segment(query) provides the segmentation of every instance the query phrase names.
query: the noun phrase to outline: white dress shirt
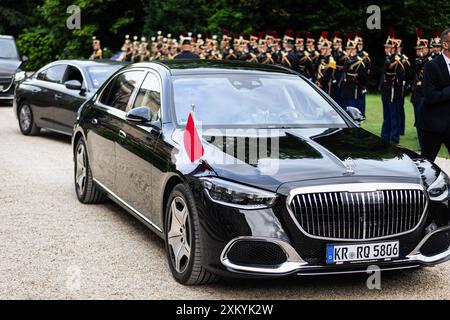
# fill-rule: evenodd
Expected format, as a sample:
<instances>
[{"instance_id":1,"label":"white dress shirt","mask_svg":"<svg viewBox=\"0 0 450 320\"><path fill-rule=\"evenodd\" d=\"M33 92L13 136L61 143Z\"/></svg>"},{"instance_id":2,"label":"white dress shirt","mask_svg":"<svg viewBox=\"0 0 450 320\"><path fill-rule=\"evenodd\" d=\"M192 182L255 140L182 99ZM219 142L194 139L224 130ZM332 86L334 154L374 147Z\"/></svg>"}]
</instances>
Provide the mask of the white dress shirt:
<instances>
[{"instance_id":1,"label":"white dress shirt","mask_svg":"<svg viewBox=\"0 0 450 320\"><path fill-rule=\"evenodd\" d=\"M448 58L443 52L442 54L445 60L449 73L450 75L450 58Z\"/></svg>"}]
</instances>

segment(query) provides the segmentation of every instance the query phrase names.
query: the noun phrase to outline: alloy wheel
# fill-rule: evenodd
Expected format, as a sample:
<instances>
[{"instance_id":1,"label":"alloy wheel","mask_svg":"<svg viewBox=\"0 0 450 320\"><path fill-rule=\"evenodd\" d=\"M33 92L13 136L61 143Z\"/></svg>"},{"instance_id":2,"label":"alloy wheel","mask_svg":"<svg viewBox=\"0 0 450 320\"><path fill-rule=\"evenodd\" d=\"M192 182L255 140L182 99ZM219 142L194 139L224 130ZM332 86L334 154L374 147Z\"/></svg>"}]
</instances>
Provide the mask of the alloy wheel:
<instances>
[{"instance_id":1,"label":"alloy wheel","mask_svg":"<svg viewBox=\"0 0 450 320\"><path fill-rule=\"evenodd\" d=\"M189 217L189 209L184 199L180 197L175 197L172 202L170 209L170 217L169 224L170 228L168 234L168 242L172 263L176 271L181 274L185 271L189 263L191 252L191 227Z\"/></svg>"},{"instance_id":2,"label":"alloy wheel","mask_svg":"<svg viewBox=\"0 0 450 320\"><path fill-rule=\"evenodd\" d=\"M31 110L29 106L27 105L23 105L20 110L19 116L20 124L21 127L23 131L27 132L30 128L32 119Z\"/></svg>"},{"instance_id":3,"label":"alloy wheel","mask_svg":"<svg viewBox=\"0 0 450 320\"><path fill-rule=\"evenodd\" d=\"M79 192L79 194L83 194L85 189L86 183L86 154L84 144L80 143L77 149L76 156L76 168L75 179L77 188Z\"/></svg>"}]
</instances>

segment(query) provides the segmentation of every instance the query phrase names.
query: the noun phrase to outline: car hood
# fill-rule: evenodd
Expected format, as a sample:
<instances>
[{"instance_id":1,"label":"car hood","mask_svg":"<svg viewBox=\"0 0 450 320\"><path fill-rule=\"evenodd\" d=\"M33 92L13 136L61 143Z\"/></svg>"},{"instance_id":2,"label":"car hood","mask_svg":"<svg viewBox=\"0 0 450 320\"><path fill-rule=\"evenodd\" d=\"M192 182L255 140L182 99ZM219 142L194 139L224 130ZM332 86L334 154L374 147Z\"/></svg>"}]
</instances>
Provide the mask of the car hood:
<instances>
[{"instance_id":1,"label":"car hood","mask_svg":"<svg viewBox=\"0 0 450 320\"><path fill-rule=\"evenodd\" d=\"M314 129L254 130L249 133L242 130L232 130L209 132L202 132L205 153L202 158L219 177L239 182L272 191L277 191L294 187L314 183L327 184L336 181L396 181L405 181L420 183L420 173L415 163L405 151L360 128L344 128L334 129L312 128Z\"/></svg>"},{"instance_id":2,"label":"car hood","mask_svg":"<svg viewBox=\"0 0 450 320\"><path fill-rule=\"evenodd\" d=\"M3 59L0 58L0 75L11 75L15 74L17 70L20 66L22 62L17 60Z\"/></svg>"}]
</instances>

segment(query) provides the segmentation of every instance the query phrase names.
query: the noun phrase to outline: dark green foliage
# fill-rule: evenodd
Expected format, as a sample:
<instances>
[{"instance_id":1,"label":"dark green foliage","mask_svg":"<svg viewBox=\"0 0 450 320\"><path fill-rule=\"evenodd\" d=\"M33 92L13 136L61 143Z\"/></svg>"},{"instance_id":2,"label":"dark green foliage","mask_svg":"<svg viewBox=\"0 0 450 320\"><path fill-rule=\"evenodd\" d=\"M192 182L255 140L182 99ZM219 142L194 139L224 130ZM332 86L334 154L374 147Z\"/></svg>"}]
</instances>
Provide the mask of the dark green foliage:
<instances>
[{"instance_id":1,"label":"dark green foliage","mask_svg":"<svg viewBox=\"0 0 450 320\"><path fill-rule=\"evenodd\" d=\"M386 1L382 5L380 1L364 0L357 1L351 0L219 0L35 0L0 0L0 33L17 35L21 34L20 48L30 56L30 68L55 59L88 57L91 52L91 36L96 35L102 42L102 46L110 48L112 52L120 49L125 34L151 37L159 30L176 35L184 30L199 33L221 34L223 29L240 34L244 31L247 35L252 31L276 30L281 36L287 28L296 31L311 31L316 38L320 36L322 30L330 31L330 37L334 31L360 31L366 42L366 48L374 60L374 73L372 81L378 78L376 66L381 66L383 58L383 46L389 26L396 28L399 36L403 38L408 55L414 55L415 27L422 27L425 31L424 36L429 37L432 29L450 27L450 0L436 0L431 2L418 0L396 0ZM82 8L82 30L71 31L66 28L66 8L74 3ZM376 3L382 8L382 30L370 30L366 29L367 7ZM35 46L38 40L36 37L44 35L45 50Z\"/></svg>"}]
</instances>

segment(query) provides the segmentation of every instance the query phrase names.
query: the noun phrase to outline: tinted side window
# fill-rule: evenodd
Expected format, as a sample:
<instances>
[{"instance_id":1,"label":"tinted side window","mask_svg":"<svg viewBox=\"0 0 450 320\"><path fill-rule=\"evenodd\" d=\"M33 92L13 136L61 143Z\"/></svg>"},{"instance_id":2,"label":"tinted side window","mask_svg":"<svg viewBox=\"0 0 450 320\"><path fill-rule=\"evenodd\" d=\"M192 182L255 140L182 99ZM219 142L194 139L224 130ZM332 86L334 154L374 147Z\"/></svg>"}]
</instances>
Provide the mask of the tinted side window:
<instances>
[{"instance_id":1,"label":"tinted side window","mask_svg":"<svg viewBox=\"0 0 450 320\"><path fill-rule=\"evenodd\" d=\"M154 75L149 72L141 87L137 95L133 108L145 106L150 108L152 110L153 116L152 122L159 119L161 106L161 91L160 84L158 78Z\"/></svg>"},{"instance_id":2,"label":"tinted side window","mask_svg":"<svg viewBox=\"0 0 450 320\"><path fill-rule=\"evenodd\" d=\"M141 82L144 75L144 71L129 71L131 72L126 72L119 75L109 83L102 96L100 100L105 105L116 108L125 112L129 101L134 90L136 86L140 85L140 81Z\"/></svg>"},{"instance_id":3,"label":"tinted side window","mask_svg":"<svg viewBox=\"0 0 450 320\"><path fill-rule=\"evenodd\" d=\"M41 72L37 75L37 79L40 80L45 80L47 70L45 70Z\"/></svg>"},{"instance_id":4,"label":"tinted side window","mask_svg":"<svg viewBox=\"0 0 450 320\"><path fill-rule=\"evenodd\" d=\"M56 65L58 66L49 67L51 68L47 69L46 74L44 80L49 82L56 83L61 83L67 67L66 65Z\"/></svg>"},{"instance_id":5,"label":"tinted side window","mask_svg":"<svg viewBox=\"0 0 450 320\"><path fill-rule=\"evenodd\" d=\"M72 66L68 66L63 82L65 83L65 82L74 80L79 81L83 86L83 77L81 73L77 68Z\"/></svg>"}]
</instances>

